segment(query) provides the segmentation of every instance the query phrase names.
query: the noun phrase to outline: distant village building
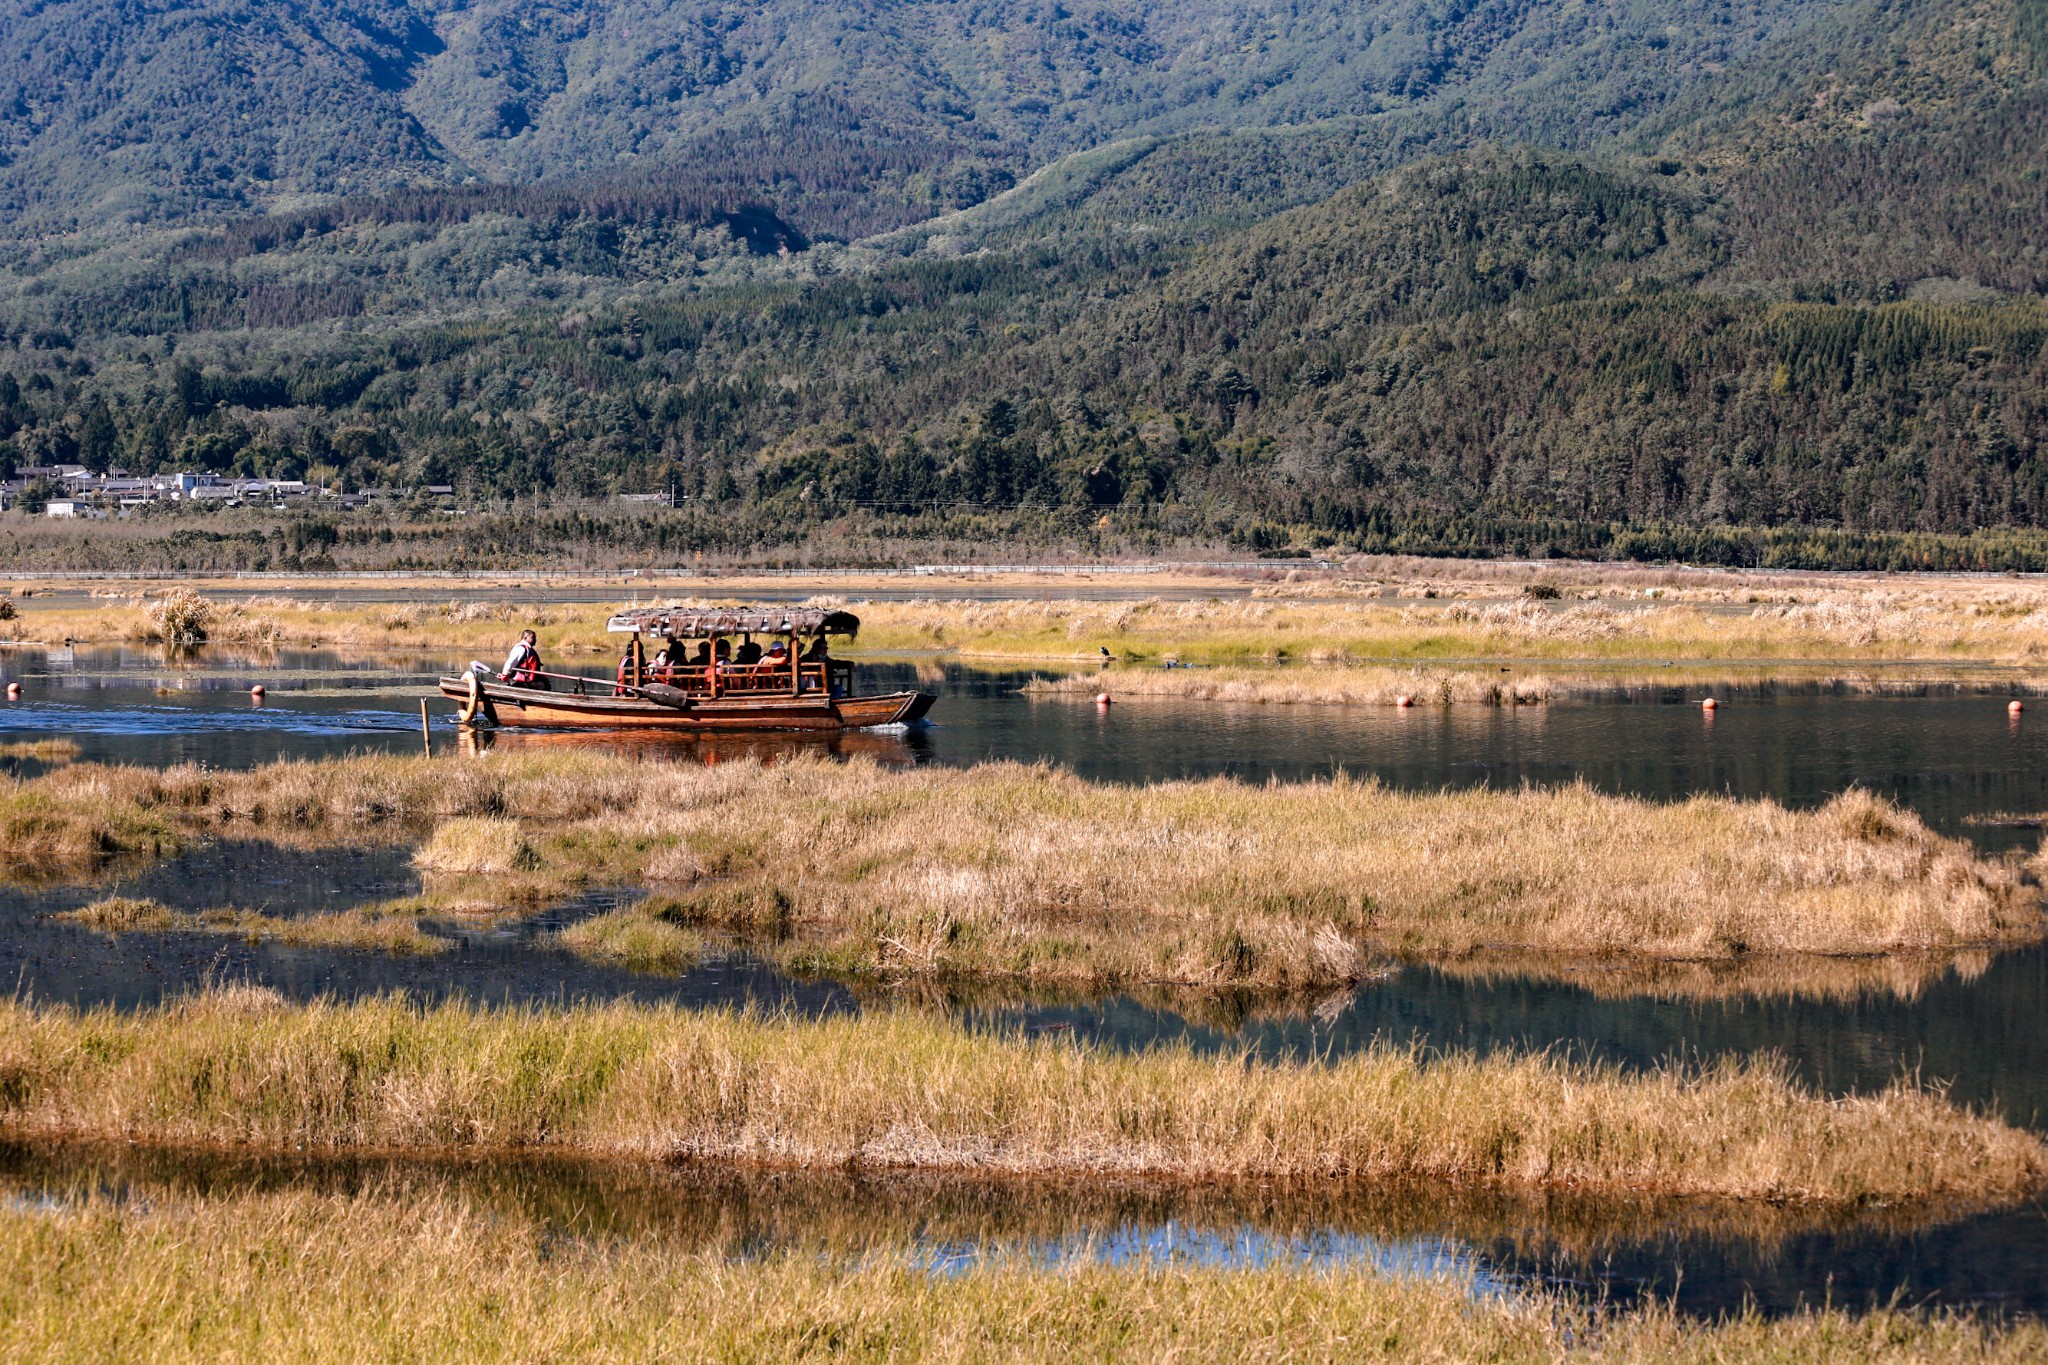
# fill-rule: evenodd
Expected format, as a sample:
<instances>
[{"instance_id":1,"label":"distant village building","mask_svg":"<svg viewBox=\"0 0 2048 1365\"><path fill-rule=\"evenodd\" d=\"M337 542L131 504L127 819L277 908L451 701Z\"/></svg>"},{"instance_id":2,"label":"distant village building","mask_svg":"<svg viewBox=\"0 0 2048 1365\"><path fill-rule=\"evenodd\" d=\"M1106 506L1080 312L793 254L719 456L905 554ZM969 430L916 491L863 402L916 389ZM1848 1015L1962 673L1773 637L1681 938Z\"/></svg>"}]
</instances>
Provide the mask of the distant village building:
<instances>
[{"instance_id":1,"label":"distant village building","mask_svg":"<svg viewBox=\"0 0 2048 1365\"><path fill-rule=\"evenodd\" d=\"M153 504L181 503L216 506L268 505L278 508L317 498L339 506L359 505L304 481L230 477L210 473L184 472L137 477L117 468L98 475L78 465L20 467L14 478L0 483L0 512L16 506L31 484L62 489L64 496L51 499L43 508L49 517L68 518L102 515L113 509L125 514Z\"/></svg>"}]
</instances>

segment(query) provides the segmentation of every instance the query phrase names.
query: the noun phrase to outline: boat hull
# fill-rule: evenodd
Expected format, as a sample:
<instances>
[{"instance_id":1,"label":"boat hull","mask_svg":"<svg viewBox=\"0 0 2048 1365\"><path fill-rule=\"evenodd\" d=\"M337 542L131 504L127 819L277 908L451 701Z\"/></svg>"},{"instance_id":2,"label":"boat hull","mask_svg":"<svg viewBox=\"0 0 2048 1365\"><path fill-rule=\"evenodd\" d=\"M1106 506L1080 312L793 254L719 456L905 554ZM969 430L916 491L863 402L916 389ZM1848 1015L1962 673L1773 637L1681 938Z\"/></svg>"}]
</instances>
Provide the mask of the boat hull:
<instances>
[{"instance_id":1,"label":"boat hull","mask_svg":"<svg viewBox=\"0 0 2048 1365\"><path fill-rule=\"evenodd\" d=\"M815 695L750 695L694 698L679 707L642 699L539 690L479 681L475 694L484 704L481 715L501 726L558 729L624 729L694 732L782 730L833 731L913 722L922 718L937 699L929 693L911 692L836 698ZM443 695L467 708L472 694L468 677L443 677L438 684Z\"/></svg>"}]
</instances>

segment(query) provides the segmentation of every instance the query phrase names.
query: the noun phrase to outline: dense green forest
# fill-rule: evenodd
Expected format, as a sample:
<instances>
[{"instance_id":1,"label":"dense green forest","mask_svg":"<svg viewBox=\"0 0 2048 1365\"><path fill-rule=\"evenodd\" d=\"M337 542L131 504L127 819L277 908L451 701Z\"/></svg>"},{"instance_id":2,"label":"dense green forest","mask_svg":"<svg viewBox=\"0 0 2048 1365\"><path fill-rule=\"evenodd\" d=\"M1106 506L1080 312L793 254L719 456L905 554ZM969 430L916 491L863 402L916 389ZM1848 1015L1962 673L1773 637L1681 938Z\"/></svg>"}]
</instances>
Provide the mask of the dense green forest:
<instances>
[{"instance_id":1,"label":"dense green forest","mask_svg":"<svg viewBox=\"0 0 2048 1365\"><path fill-rule=\"evenodd\" d=\"M970 24L949 6L907 4L887 22L820 5L735 14L662 5L186 7L134 14L96 0L0 1L53 46L5 63L0 155L0 468L60 462L312 478L346 488L452 484L480 519L389 553L496 563L592 539L658 558L810 543L873 559L890 543L1152 549L1225 542L1272 555L1322 547L1915 567L2048 567L2031 531L2048 520L2048 0L1862 0L1850 4L1205 6L1163 12L997 3ZM258 177L199 80L170 116L139 113L178 43L215 43L268 63L265 34L365 103L355 107L308 76L269 83L247 120L279 137ZM157 528L193 565L307 562L372 532L340 520L307 531ZM627 521L554 508L623 491L674 491L683 510ZM77 71L129 71L86 99L62 94ZM485 97L521 105L492 130L476 111Z\"/></svg>"}]
</instances>

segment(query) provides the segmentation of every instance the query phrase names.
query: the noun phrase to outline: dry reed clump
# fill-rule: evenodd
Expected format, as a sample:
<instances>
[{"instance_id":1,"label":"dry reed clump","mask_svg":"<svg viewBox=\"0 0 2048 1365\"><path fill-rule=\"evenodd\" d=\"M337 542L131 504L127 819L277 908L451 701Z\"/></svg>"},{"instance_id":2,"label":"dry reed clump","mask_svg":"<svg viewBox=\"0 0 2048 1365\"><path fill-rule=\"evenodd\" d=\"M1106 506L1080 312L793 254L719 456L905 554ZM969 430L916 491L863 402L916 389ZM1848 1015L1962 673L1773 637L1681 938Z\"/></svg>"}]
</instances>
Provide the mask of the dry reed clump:
<instances>
[{"instance_id":1,"label":"dry reed clump","mask_svg":"<svg viewBox=\"0 0 2048 1365\"><path fill-rule=\"evenodd\" d=\"M43 739L39 740L0 743L0 760L35 761L53 765L75 762L82 752L79 745L68 739Z\"/></svg>"},{"instance_id":2,"label":"dry reed clump","mask_svg":"<svg viewBox=\"0 0 2048 1365\"><path fill-rule=\"evenodd\" d=\"M214 614L212 603L197 591L182 587L171 590L149 607L146 614L156 638L169 645L185 646L203 643L208 640L208 626Z\"/></svg>"},{"instance_id":3,"label":"dry reed clump","mask_svg":"<svg viewBox=\"0 0 2048 1365\"><path fill-rule=\"evenodd\" d=\"M437 825L427 842L414 856L414 865L424 872L440 874L498 874L535 871L541 860L519 821L501 817L469 817L449 820Z\"/></svg>"},{"instance_id":4,"label":"dry reed clump","mask_svg":"<svg viewBox=\"0 0 2048 1365\"><path fill-rule=\"evenodd\" d=\"M1531 599L1480 606L1459 602L1432 614L1429 619L1445 623L1474 625L1487 634L1516 639L1572 641L1606 640L1627 633L1639 633L1639 622L1598 603L1583 604L1557 610L1546 609Z\"/></svg>"},{"instance_id":5,"label":"dry reed clump","mask_svg":"<svg viewBox=\"0 0 2048 1365\"><path fill-rule=\"evenodd\" d=\"M246 909L223 908L197 912L175 911L154 900L110 897L52 917L107 933L142 932L208 933L289 945L376 951L399 956L427 956L446 950L448 941L423 932L414 915L384 907L366 907L294 917L277 917Z\"/></svg>"},{"instance_id":6,"label":"dry reed clump","mask_svg":"<svg viewBox=\"0 0 2048 1365\"><path fill-rule=\"evenodd\" d=\"M385 1184L350 1193L312 1190L190 1191L130 1203L87 1190L53 1208L47 1196L0 1202L0 1354L12 1359L137 1358L168 1362L232 1359L389 1360L431 1355L452 1360L667 1360L687 1341L689 1356L708 1360L1131 1361L1221 1362L1398 1358L1544 1364L1571 1357L1706 1365L1734 1360L1899 1362L2033 1360L2048 1352L2048 1333L2038 1323L1886 1309L1856 1315L1833 1307L1768 1318L1754 1312L1701 1324L1659 1307L1595 1308L1544 1290L1477 1294L1469 1274L1411 1277L1364 1268L1320 1274L1282 1264L1247 1270L1150 1262L1053 1266L1002 1254L937 1273L905 1244L847 1256L786 1247L728 1257L660 1236L568 1236L548 1217L447 1193L417 1194Z\"/></svg>"},{"instance_id":7,"label":"dry reed clump","mask_svg":"<svg viewBox=\"0 0 2048 1365\"><path fill-rule=\"evenodd\" d=\"M54 776L88 772L84 767L65 767L32 781L0 780L0 880L53 881L91 874L124 857L163 856L176 852L183 841L173 825L158 814L113 798L108 786L93 773L57 792L45 785Z\"/></svg>"},{"instance_id":8,"label":"dry reed clump","mask_svg":"<svg viewBox=\"0 0 2048 1365\"><path fill-rule=\"evenodd\" d=\"M579 921L555 934L557 944L581 957L643 971L673 973L684 972L702 960L706 946L704 937L634 907L626 907Z\"/></svg>"},{"instance_id":9,"label":"dry reed clump","mask_svg":"<svg viewBox=\"0 0 2048 1365\"><path fill-rule=\"evenodd\" d=\"M1902 1083L1878 1095L1824 1101L1766 1062L1639 1075L1547 1057L1434 1057L1384 1045L1337 1061L1265 1064L1171 1048L1124 1056L1072 1043L995 1039L911 1015L803 1021L622 1005L551 1010L421 1007L396 999L261 1011L225 1010L205 996L138 1014L0 1005L0 1130L17 1138L123 1139L268 1148L527 1149L647 1158L740 1160L798 1167L889 1167L1220 1178L1424 1179L1500 1187L1635 1191L1840 1204L1947 1196L1999 1200L2023 1197L2048 1173L2048 1149L2036 1138Z\"/></svg>"},{"instance_id":10,"label":"dry reed clump","mask_svg":"<svg viewBox=\"0 0 2048 1365\"><path fill-rule=\"evenodd\" d=\"M177 916L168 908L151 898L109 897L75 909L56 914L53 918L106 932L160 931L172 928Z\"/></svg>"}]
</instances>

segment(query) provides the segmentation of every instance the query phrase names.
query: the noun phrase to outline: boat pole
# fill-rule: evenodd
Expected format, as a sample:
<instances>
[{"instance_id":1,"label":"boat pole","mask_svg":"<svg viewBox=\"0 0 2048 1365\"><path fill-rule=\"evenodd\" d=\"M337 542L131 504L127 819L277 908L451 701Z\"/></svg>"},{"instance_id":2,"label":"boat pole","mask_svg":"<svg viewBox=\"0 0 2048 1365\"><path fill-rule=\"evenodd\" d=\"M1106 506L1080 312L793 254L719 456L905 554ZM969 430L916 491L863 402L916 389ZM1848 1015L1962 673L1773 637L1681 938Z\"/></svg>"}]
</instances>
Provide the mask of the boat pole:
<instances>
[{"instance_id":1,"label":"boat pole","mask_svg":"<svg viewBox=\"0 0 2048 1365\"><path fill-rule=\"evenodd\" d=\"M420 726L424 748L427 756L431 758L432 752L427 699L422 698L419 703L420 719Z\"/></svg>"}]
</instances>

